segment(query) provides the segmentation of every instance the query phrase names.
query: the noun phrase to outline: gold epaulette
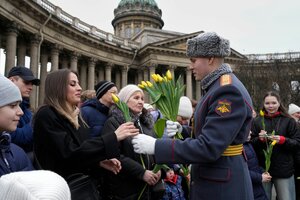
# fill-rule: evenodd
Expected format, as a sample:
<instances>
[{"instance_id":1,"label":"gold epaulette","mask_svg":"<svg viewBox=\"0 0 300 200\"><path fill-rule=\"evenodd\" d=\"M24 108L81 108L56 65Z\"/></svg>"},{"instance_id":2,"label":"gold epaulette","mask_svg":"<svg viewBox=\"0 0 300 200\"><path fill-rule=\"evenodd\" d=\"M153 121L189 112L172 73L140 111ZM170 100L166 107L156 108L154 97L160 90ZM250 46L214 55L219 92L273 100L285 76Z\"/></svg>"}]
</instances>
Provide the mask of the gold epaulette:
<instances>
[{"instance_id":1,"label":"gold epaulette","mask_svg":"<svg viewBox=\"0 0 300 200\"><path fill-rule=\"evenodd\" d=\"M220 86L223 86L228 85L232 83L232 79L231 75L227 74L225 74L221 76L220 79Z\"/></svg>"},{"instance_id":2,"label":"gold epaulette","mask_svg":"<svg viewBox=\"0 0 300 200\"><path fill-rule=\"evenodd\" d=\"M243 144L238 144L240 145L229 145L223 153L222 156L232 156L241 155L243 150Z\"/></svg>"}]
</instances>

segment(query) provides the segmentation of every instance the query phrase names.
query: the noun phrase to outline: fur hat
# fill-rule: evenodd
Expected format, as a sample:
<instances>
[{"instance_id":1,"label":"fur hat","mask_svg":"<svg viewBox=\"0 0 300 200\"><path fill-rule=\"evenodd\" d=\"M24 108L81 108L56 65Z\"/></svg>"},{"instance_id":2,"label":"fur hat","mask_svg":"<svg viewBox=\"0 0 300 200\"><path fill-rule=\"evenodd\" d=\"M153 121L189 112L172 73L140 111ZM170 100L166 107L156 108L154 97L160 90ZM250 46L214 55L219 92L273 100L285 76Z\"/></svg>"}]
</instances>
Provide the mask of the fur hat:
<instances>
[{"instance_id":1,"label":"fur hat","mask_svg":"<svg viewBox=\"0 0 300 200\"><path fill-rule=\"evenodd\" d=\"M117 86L112 82L108 81L103 80L105 81L101 81L96 85L95 85L94 89L95 87L96 95L97 99L100 99L107 91L113 87Z\"/></svg>"},{"instance_id":2,"label":"fur hat","mask_svg":"<svg viewBox=\"0 0 300 200\"><path fill-rule=\"evenodd\" d=\"M300 107L292 103L289 105L288 112L288 114L291 115L297 112L300 112Z\"/></svg>"},{"instance_id":3,"label":"fur hat","mask_svg":"<svg viewBox=\"0 0 300 200\"><path fill-rule=\"evenodd\" d=\"M207 32L205 33L201 33L197 36L191 39L187 39L187 56L190 57L224 57L229 56L231 52L230 47L230 41L219 36L214 32Z\"/></svg>"},{"instance_id":4,"label":"fur hat","mask_svg":"<svg viewBox=\"0 0 300 200\"><path fill-rule=\"evenodd\" d=\"M71 200L70 190L67 183L62 177L55 173L50 171L42 170L36 170L34 171L30 171L16 172L4 175L0 179L0 199L15 200L37 200L41 199L54 200Z\"/></svg>"},{"instance_id":5,"label":"fur hat","mask_svg":"<svg viewBox=\"0 0 300 200\"><path fill-rule=\"evenodd\" d=\"M185 96L182 96L180 99L178 114L179 116L190 119L192 117L193 113L192 103L191 102L189 98Z\"/></svg>"},{"instance_id":6,"label":"fur hat","mask_svg":"<svg viewBox=\"0 0 300 200\"><path fill-rule=\"evenodd\" d=\"M132 94L138 91L139 92L143 93L142 88L141 90L138 86L131 84L130 84L126 86L121 89L118 95L118 96L120 99L122 101L126 103L127 103L128 99L132 96Z\"/></svg>"},{"instance_id":7,"label":"fur hat","mask_svg":"<svg viewBox=\"0 0 300 200\"><path fill-rule=\"evenodd\" d=\"M22 101L22 99L21 94L19 89L13 82L2 75L0 73L0 97L1 95L0 102L0 107L6 106L7 105L11 103L17 102L18 101Z\"/></svg>"}]
</instances>

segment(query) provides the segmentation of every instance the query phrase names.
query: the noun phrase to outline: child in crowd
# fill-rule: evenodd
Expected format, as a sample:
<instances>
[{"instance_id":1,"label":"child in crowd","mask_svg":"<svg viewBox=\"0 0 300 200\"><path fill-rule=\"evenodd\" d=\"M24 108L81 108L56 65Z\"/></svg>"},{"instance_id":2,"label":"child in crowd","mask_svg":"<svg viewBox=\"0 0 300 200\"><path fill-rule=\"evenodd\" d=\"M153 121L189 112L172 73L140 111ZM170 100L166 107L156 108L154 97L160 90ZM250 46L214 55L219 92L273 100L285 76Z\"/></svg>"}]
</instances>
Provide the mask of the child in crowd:
<instances>
[{"instance_id":1,"label":"child in crowd","mask_svg":"<svg viewBox=\"0 0 300 200\"><path fill-rule=\"evenodd\" d=\"M169 169L168 170L166 173L166 177L164 180L166 184L166 190L162 200L185 200L184 192L182 188L182 181L184 181L181 176L175 173L173 167ZM174 166L176 166L175 164Z\"/></svg>"},{"instance_id":2,"label":"child in crowd","mask_svg":"<svg viewBox=\"0 0 300 200\"><path fill-rule=\"evenodd\" d=\"M243 145L245 153L246 154L248 167L252 183L253 192L254 198L254 200L268 200L267 196L262 184L263 182L267 182L271 181L271 177L272 178L268 172L264 172L263 168L259 166L258 160L256 156L255 150L254 150L252 145L250 142L251 135L251 131L250 131L247 142L246 141Z\"/></svg>"},{"instance_id":3,"label":"child in crowd","mask_svg":"<svg viewBox=\"0 0 300 200\"><path fill-rule=\"evenodd\" d=\"M8 79L2 75L0 75L0 137L0 148L1 152L0 159L0 176L13 172L19 171L23 171L34 170L30 160L29 159L23 149L16 145L11 142L11 135L5 131L11 132L16 130L19 121L23 113L19 105L22 100L20 91L17 86Z\"/></svg>"}]
</instances>

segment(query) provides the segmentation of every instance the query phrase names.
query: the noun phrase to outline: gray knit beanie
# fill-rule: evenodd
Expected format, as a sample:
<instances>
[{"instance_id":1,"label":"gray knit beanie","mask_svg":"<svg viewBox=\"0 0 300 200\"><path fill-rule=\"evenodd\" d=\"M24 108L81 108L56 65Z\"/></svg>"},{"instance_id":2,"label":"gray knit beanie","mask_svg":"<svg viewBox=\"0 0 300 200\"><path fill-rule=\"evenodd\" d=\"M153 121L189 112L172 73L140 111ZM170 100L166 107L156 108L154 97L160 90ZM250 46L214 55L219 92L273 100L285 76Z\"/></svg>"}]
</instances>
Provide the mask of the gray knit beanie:
<instances>
[{"instance_id":1,"label":"gray knit beanie","mask_svg":"<svg viewBox=\"0 0 300 200\"><path fill-rule=\"evenodd\" d=\"M22 101L22 99L21 94L19 89L13 82L2 75L0 73L0 107L6 106L7 105L11 103L17 102L18 101Z\"/></svg>"},{"instance_id":2,"label":"gray knit beanie","mask_svg":"<svg viewBox=\"0 0 300 200\"><path fill-rule=\"evenodd\" d=\"M122 101L126 103L127 103L130 97L136 92L141 92L143 94L142 88L141 90L138 86L131 84L130 84L126 86L121 89L118 95L118 96L120 99Z\"/></svg>"},{"instance_id":3,"label":"gray knit beanie","mask_svg":"<svg viewBox=\"0 0 300 200\"><path fill-rule=\"evenodd\" d=\"M197 36L191 39L187 40L187 56L190 57L224 57L229 56L231 52L230 47L230 41L219 36L214 32L204 32L206 33L201 33Z\"/></svg>"}]
</instances>

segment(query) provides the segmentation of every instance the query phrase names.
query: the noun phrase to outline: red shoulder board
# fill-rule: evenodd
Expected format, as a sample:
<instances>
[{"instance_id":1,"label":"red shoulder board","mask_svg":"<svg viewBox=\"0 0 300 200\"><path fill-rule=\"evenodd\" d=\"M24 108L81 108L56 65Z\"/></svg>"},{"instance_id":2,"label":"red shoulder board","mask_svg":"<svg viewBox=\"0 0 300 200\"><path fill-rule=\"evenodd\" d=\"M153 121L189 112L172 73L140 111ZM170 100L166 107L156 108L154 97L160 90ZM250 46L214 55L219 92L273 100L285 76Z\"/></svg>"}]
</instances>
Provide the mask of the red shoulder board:
<instances>
[{"instance_id":1,"label":"red shoulder board","mask_svg":"<svg viewBox=\"0 0 300 200\"><path fill-rule=\"evenodd\" d=\"M222 75L220 78L220 86L228 85L232 83L232 77L228 74L224 74L226 75Z\"/></svg>"}]
</instances>

